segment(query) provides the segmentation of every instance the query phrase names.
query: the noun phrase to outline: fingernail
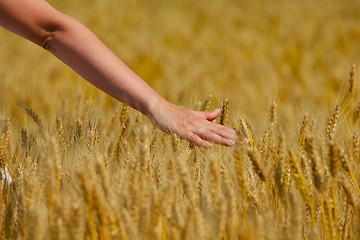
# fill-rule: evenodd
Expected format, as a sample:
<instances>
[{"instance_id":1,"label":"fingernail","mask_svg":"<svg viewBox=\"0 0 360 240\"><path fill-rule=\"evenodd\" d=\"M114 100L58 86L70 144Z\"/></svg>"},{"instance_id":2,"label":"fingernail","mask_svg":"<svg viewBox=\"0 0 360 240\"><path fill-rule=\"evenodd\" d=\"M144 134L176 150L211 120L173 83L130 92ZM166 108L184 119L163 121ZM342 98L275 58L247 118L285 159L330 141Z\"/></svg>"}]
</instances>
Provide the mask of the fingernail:
<instances>
[{"instance_id":1,"label":"fingernail","mask_svg":"<svg viewBox=\"0 0 360 240\"><path fill-rule=\"evenodd\" d=\"M235 143L235 141L231 140L230 140L227 142L231 145L234 145Z\"/></svg>"}]
</instances>

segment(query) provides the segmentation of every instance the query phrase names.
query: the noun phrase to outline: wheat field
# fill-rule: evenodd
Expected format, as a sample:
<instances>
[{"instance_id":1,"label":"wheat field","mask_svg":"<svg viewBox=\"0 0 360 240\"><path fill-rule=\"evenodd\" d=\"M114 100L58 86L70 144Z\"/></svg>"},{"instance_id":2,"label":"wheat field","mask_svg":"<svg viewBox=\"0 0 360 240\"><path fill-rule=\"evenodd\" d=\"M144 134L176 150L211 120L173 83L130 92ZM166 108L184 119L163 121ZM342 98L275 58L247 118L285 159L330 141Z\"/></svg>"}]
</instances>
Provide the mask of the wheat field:
<instances>
[{"instance_id":1,"label":"wheat field","mask_svg":"<svg viewBox=\"0 0 360 240\"><path fill-rule=\"evenodd\" d=\"M52 5L84 23L137 73L164 97L172 102L192 109L212 110L220 106L222 114L218 122L238 130L239 140L235 147L214 146L206 151L154 128L146 117L97 90L44 50L4 30L0 30L0 147L0 237L4 239L360 239L360 102L357 70L360 65L360 2L355 0L342 1L328 0L311 1L283 0L264 1L226 0L197 1L183 0L95 0L63 1L48 0Z\"/></svg>"}]
</instances>

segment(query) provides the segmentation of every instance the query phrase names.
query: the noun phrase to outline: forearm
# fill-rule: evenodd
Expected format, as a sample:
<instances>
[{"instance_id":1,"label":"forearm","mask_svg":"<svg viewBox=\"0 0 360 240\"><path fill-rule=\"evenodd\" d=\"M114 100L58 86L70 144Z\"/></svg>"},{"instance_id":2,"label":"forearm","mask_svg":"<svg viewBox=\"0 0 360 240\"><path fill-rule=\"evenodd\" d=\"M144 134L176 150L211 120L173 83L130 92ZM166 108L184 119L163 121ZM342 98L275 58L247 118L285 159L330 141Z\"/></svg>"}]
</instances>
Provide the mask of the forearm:
<instances>
[{"instance_id":1,"label":"forearm","mask_svg":"<svg viewBox=\"0 0 360 240\"><path fill-rule=\"evenodd\" d=\"M84 78L96 86L120 101L125 103L145 114L149 116L151 109L163 99L139 77L132 71L113 53L89 30L80 23L75 20L68 18L65 24L66 28L52 33L41 45L73 69Z\"/></svg>"}]
</instances>

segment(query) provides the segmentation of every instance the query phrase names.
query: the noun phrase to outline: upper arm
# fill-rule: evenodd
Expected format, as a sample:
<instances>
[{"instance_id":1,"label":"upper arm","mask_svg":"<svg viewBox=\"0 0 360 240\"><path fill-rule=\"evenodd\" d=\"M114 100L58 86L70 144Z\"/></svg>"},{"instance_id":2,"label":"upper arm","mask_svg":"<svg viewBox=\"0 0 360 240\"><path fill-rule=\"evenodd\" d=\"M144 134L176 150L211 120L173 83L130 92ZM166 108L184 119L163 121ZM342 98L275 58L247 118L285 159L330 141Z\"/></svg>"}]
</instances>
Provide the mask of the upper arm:
<instances>
[{"instance_id":1,"label":"upper arm","mask_svg":"<svg viewBox=\"0 0 360 240\"><path fill-rule=\"evenodd\" d=\"M49 33L54 32L61 29L64 15L59 12L52 7L44 0L0 0L0 25L6 29L15 33L41 46L43 41Z\"/></svg>"}]
</instances>

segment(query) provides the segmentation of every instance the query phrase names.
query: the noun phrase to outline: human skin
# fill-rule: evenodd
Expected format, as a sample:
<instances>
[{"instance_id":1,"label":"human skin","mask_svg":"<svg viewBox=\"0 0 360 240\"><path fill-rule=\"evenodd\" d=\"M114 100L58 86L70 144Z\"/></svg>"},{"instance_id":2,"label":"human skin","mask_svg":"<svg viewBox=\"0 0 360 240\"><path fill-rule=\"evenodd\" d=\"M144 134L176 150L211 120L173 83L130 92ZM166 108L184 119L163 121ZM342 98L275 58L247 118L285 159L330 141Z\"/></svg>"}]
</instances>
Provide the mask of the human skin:
<instances>
[{"instance_id":1,"label":"human skin","mask_svg":"<svg viewBox=\"0 0 360 240\"><path fill-rule=\"evenodd\" d=\"M209 147L214 143L232 147L238 138L234 129L211 122L220 115L220 109L209 112L194 111L174 105L163 98L129 68L85 26L73 18L56 10L44 0L0 0L0 26L12 32L25 38L42 47L66 64L85 79L114 98L130 106L147 116L151 122L165 132L174 134L192 143L202 147Z\"/></svg>"}]
</instances>

